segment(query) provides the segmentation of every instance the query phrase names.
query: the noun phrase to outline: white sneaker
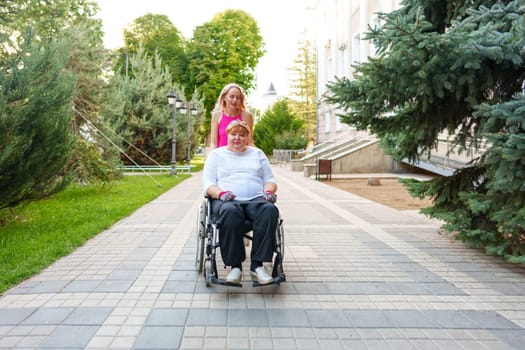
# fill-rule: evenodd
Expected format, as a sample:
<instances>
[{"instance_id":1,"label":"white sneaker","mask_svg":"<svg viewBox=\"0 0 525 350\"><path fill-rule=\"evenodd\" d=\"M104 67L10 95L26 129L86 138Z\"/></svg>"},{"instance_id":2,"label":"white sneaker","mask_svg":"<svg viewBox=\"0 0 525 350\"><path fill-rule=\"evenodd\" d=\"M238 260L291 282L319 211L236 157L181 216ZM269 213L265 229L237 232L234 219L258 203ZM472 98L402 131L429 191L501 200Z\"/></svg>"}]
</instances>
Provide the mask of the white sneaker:
<instances>
[{"instance_id":1,"label":"white sneaker","mask_svg":"<svg viewBox=\"0 0 525 350\"><path fill-rule=\"evenodd\" d=\"M264 285L273 282L273 278L269 275L265 267L264 266L260 266L255 269L255 272L251 271L250 272L251 275L253 280L256 280L259 284Z\"/></svg>"},{"instance_id":2,"label":"white sneaker","mask_svg":"<svg viewBox=\"0 0 525 350\"><path fill-rule=\"evenodd\" d=\"M226 279L227 282L232 283L239 284L241 280L242 273L240 268L236 267L234 267L227 276Z\"/></svg>"}]
</instances>

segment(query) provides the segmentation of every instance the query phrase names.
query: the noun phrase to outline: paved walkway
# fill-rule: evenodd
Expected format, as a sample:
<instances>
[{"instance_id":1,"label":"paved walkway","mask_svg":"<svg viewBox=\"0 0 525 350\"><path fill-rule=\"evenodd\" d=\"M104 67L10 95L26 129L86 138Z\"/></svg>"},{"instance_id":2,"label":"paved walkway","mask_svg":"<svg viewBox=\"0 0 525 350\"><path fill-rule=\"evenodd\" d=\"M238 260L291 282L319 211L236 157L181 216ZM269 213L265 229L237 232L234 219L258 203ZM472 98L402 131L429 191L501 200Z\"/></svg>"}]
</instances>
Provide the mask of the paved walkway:
<instances>
[{"instance_id":1,"label":"paved walkway","mask_svg":"<svg viewBox=\"0 0 525 350\"><path fill-rule=\"evenodd\" d=\"M523 349L525 342L525 270L466 247L448 236L439 234L437 224L425 218L391 209L279 167L275 171L280 184L278 203L285 221L285 270L288 281L278 286L253 288L246 273L244 288L207 287L194 270L196 214L201 198L199 173L129 216L36 276L16 287L0 298L0 349L356 349Z\"/></svg>"}]
</instances>

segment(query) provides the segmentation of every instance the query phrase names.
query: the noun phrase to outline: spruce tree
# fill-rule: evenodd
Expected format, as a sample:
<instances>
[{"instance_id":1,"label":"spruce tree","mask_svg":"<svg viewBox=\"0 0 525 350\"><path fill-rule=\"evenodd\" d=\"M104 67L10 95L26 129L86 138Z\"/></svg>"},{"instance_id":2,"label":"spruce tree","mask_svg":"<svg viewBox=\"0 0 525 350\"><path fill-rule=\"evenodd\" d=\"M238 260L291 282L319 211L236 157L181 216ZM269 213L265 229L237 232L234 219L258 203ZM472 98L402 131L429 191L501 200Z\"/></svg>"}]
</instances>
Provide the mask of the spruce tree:
<instances>
[{"instance_id":1,"label":"spruce tree","mask_svg":"<svg viewBox=\"0 0 525 350\"><path fill-rule=\"evenodd\" d=\"M523 209L523 174L525 166L523 159L523 130L524 101L520 91L525 75L525 7L522 1L450 1L405 0L401 9L380 16L384 24L376 29L371 29L368 37L378 49L378 56L356 67L356 73L352 79L342 78L329 85L326 99L346 111L341 117L343 121L379 136L397 159L417 160L435 147L440 133L446 132L454 136L455 152L478 150L488 142L488 147L484 153L451 176L424 183L413 183L409 186L414 196L432 196L434 205L424 210L427 214L444 220L448 229L458 232L458 237L477 247L485 247L488 252L509 257L524 262L525 232L525 213Z\"/></svg>"},{"instance_id":2,"label":"spruce tree","mask_svg":"<svg viewBox=\"0 0 525 350\"><path fill-rule=\"evenodd\" d=\"M148 56L140 46L136 53L130 56L130 73L128 77L118 74L112 77L102 114L118 135L133 146L125 142L121 145L126 154L139 164L153 164L149 157L160 163L169 163L171 155L172 119L172 108L168 105L166 95L172 90L171 75L163 65L158 54L153 57ZM177 141L181 143L177 146L178 160L184 157L183 136L186 124L184 116L177 112ZM132 164L127 156L121 154L121 159L127 164Z\"/></svg>"},{"instance_id":3,"label":"spruce tree","mask_svg":"<svg viewBox=\"0 0 525 350\"><path fill-rule=\"evenodd\" d=\"M62 189L68 182L65 169L70 159L70 149L72 140L71 127L73 99L75 91L75 78L64 69L69 58L69 46L65 41L46 40L34 44L28 35L19 49L8 56L0 67L0 158L0 208L13 207L20 203L42 198Z\"/></svg>"}]
</instances>

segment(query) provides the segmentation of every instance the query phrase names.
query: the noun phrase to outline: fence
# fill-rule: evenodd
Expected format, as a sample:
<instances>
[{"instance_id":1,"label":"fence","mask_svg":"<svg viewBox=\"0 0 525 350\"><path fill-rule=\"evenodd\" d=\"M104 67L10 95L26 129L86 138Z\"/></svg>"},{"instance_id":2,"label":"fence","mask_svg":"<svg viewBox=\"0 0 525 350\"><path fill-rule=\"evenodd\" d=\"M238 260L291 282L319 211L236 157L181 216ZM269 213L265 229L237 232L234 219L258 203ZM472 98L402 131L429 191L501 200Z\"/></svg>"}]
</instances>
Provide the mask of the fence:
<instances>
[{"instance_id":1,"label":"fence","mask_svg":"<svg viewBox=\"0 0 525 350\"><path fill-rule=\"evenodd\" d=\"M118 166L117 169L126 172L160 172L158 173L167 172L171 172L171 165L142 165L138 166L134 165L126 165L124 166ZM177 172L181 171L184 172L190 172L194 165L176 165Z\"/></svg>"},{"instance_id":2,"label":"fence","mask_svg":"<svg viewBox=\"0 0 525 350\"><path fill-rule=\"evenodd\" d=\"M273 150L273 154L272 156L273 160L281 162L288 162L296 158L301 153L305 151L303 150L291 150L275 149Z\"/></svg>"}]
</instances>

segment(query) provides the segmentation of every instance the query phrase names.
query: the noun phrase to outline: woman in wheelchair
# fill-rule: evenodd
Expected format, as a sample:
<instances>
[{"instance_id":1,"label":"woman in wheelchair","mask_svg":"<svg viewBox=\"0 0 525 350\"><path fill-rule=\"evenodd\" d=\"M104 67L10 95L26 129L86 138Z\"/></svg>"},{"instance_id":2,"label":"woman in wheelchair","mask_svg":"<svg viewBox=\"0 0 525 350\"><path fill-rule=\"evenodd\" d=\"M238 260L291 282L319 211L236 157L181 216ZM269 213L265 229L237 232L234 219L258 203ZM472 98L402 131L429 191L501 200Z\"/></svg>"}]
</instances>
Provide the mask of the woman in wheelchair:
<instances>
[{"instance_id":1,"label":"woman in wheelchair","mask_svg":"<svg viewBox=\"0 0 525 350\"><path fill-rule=\"evenodd\" d=\"M206 194L211 197L211 209L216 222L220 226L219 237L220 250L223 261L226 266L231 266L231 270L226 279L227 283L239 284L242 276L242 263L245 259L244 235L246 231L245 221L250 220L253 233L252 241L250 273L254 281L262 285L272 283L273 279L262 263L272 261L275 242L275 234L278 223L279 213L275 205L277 185L268 159L260 149L248 145L250 129L247 123L243 121L233 121L227 126L228 146L215 149L208 155L203 172L203 187Z\"/></svg>"}]
</instances>

